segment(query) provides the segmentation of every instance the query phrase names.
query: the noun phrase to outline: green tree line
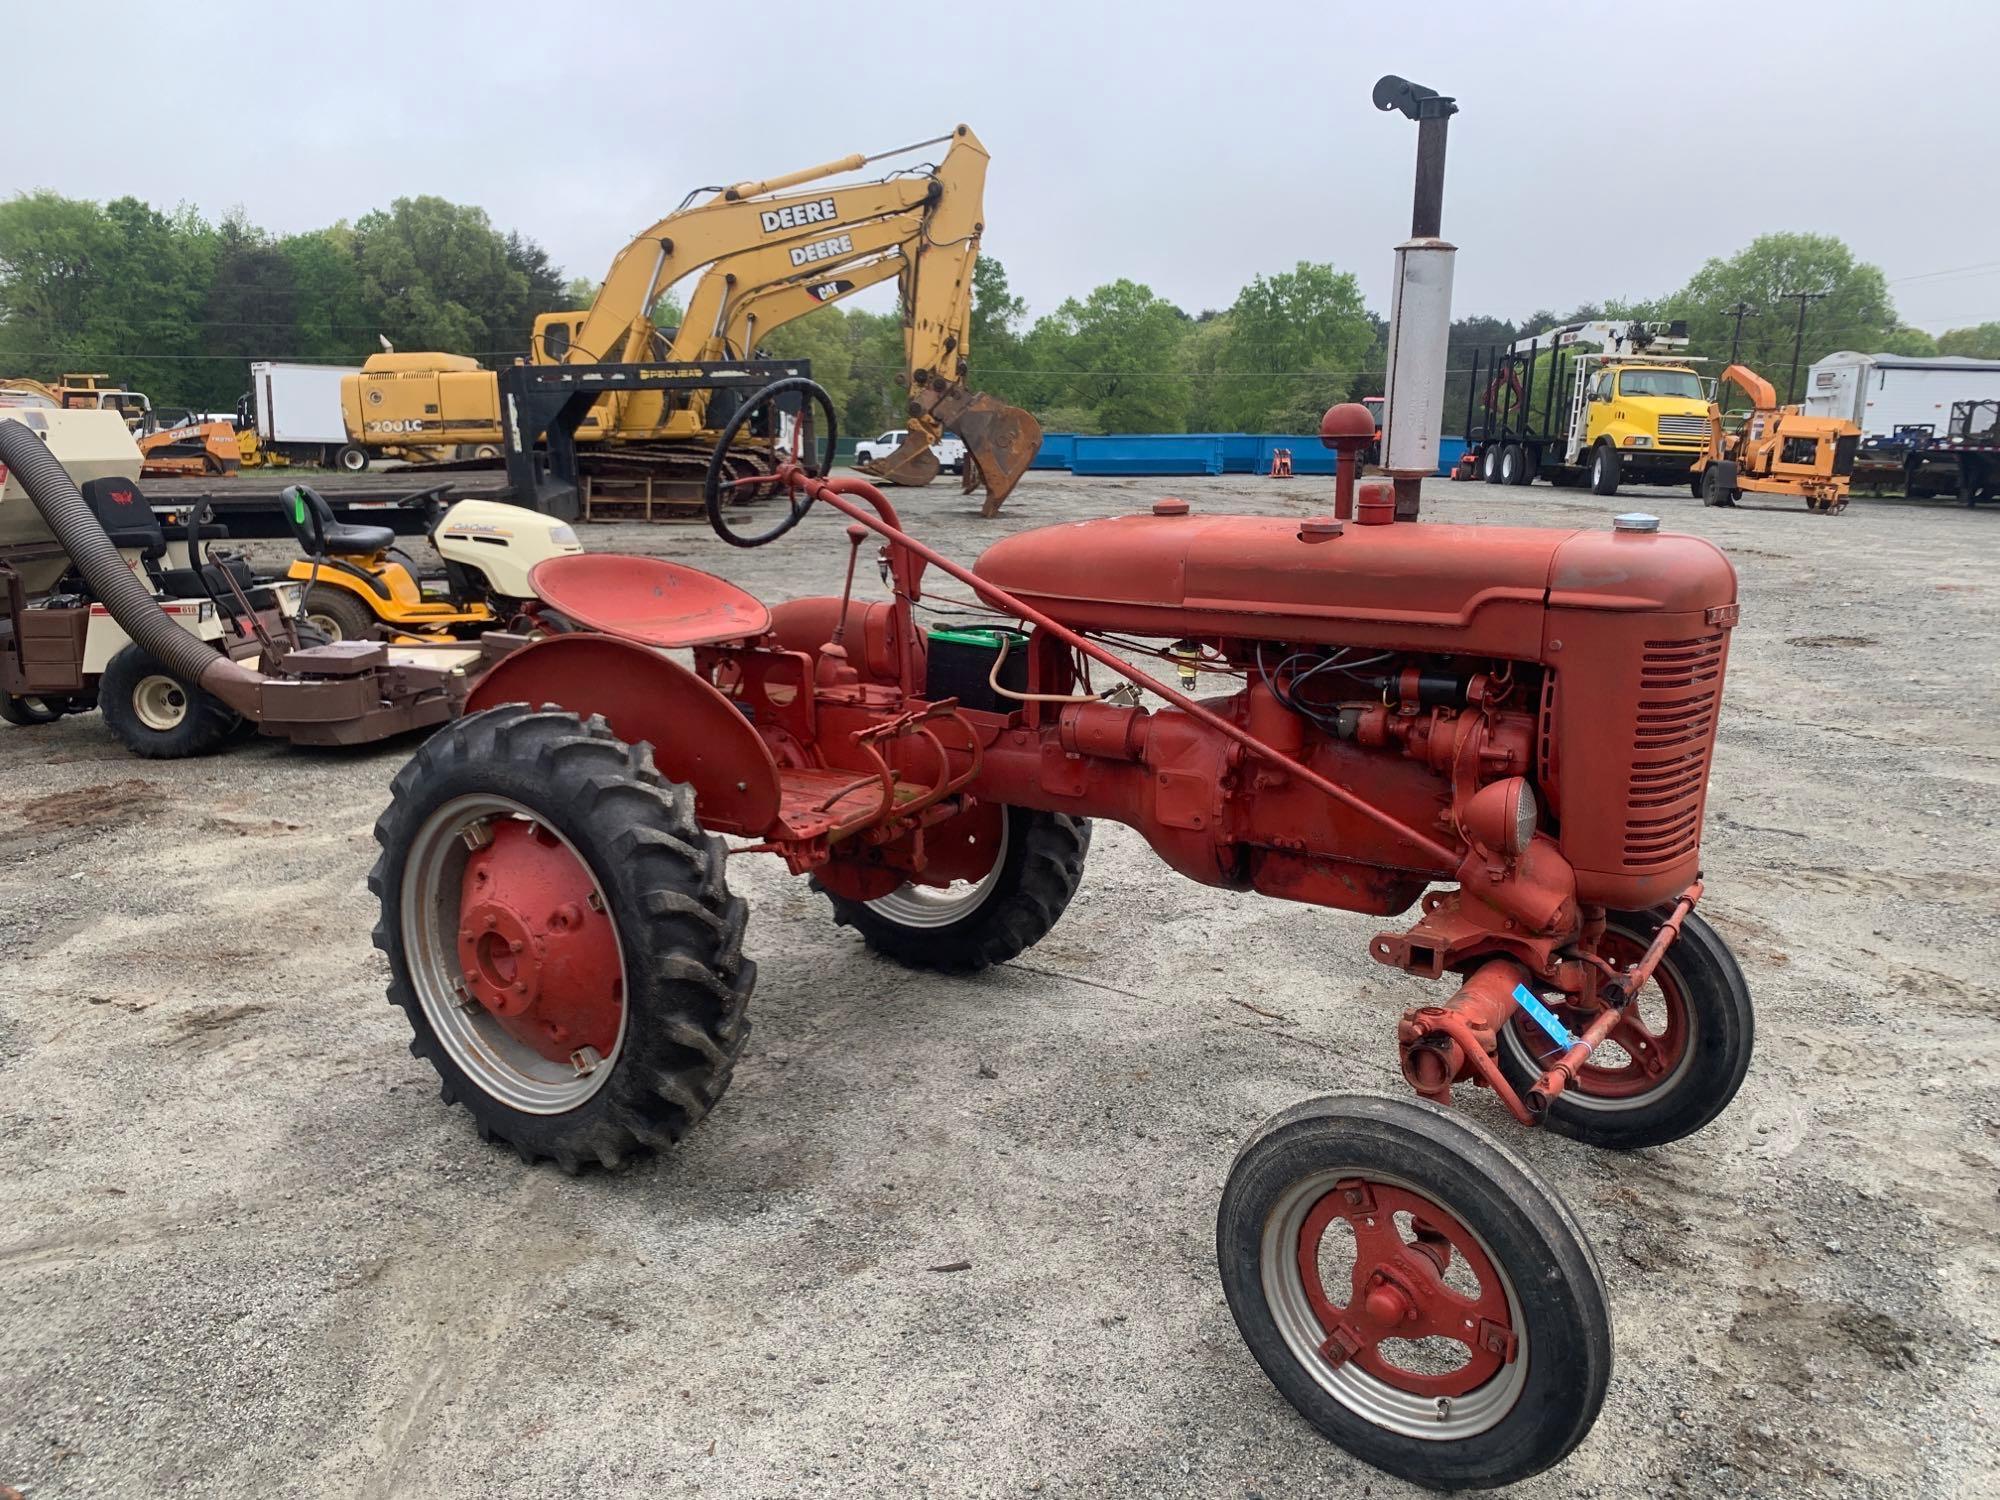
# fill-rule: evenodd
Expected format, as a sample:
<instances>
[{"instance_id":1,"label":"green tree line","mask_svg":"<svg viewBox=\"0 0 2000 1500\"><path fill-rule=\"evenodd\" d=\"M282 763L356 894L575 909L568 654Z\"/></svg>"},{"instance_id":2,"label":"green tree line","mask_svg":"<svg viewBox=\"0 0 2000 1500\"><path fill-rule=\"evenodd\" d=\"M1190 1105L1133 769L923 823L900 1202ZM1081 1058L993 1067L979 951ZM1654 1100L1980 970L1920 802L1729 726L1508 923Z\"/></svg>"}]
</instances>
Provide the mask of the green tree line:
<instances>
[{"instance_id":1,"label":"green tree line","mask_svg":"<svg viewBox=\"0 0 2000 1500\"><path fill-rule=\"evenodd\" d=\"M246 387L249 361L270 358L357 363L387 340L399 349L468 353L493 366L524 354L536 313L587 304L595 282L565 275L533 239L496 228L482 210L435 197L404 198L359 219L300 234L274 236L235 212L212 224L185 206L167 213L130 197L100 204L39 191L0 203L0 374L50 378L68 371L101 371L166 405L226 410ZM973 385L1035 412L1047 429L1079 432L1252 430L1312 433L1325 406L1382 390L1386 320L1368 308L1354 273L1313 261L1253 276L1227 307L1189 312L1145 284L1121 277L1031 319L998 260L983 256L977 267L969 343ZM2000 358L2000 323L1953 330L1935 338L1898 320L1884 275L1831 236L1780 232L1704 264L1674 293L1508 319L1474 314L1452 326L1446 427L1454 428L1472 390L1474 357L1564 321L1597 316L1686 319L1696 353L1719 367L1732 351L1784 391L1792 366L1799 293L1809 294L1798 371L1835 349ZM897 425L904 411L902 333L898 315L831 306L771 333L766 352L810 360L853 435Z\"/></svg>"}]
</instances>

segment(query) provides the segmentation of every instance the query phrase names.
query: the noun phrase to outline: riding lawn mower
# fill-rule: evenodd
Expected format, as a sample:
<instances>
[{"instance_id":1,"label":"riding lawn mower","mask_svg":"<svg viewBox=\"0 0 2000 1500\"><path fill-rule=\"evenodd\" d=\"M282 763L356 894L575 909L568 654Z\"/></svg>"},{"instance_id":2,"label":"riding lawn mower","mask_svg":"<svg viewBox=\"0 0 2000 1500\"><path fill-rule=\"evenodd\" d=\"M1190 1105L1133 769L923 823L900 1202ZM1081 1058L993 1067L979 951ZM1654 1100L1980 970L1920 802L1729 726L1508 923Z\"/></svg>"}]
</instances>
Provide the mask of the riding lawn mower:
<instances>
[{"instance_id":1,"label":"riding lawn mower","mask_svg":"<svg viewBox=\"0 0 2000 1500\"><path fill-rule=\"evenodd\" d=\"M289 485L282 497L294 534L307 555L291 564L286 577L305 586L302 615L330 640L366 640L382 635L444 640L470 638L515 622L536 603L528 575L538 562L584 550L570 525L523 507L478 499L448 503L449 485L438 485L403 498L397 505L423 512L426 536L444 564L443 578L426 578L400 546L393 528L340 523L326 500L308 485Z\"/></svg>"}]
</instances>

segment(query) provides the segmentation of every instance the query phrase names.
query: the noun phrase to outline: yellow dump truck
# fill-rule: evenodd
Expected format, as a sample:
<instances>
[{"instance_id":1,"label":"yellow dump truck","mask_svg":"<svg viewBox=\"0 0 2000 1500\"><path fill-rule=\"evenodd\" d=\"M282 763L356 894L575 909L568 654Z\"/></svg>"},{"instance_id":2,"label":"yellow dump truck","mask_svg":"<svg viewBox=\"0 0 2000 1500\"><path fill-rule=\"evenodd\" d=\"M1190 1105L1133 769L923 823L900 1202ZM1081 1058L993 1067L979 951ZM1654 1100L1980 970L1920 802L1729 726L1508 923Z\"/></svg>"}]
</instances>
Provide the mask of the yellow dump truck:
<instances>
[{"instance_id":1,"label":"yellow dump truck","mask_svg":"<svg viewBox=\"0 0 2000 1500\"><path fill-rule=\"evenodd\" d=\"M1549 329L1494 352L1483 374L1476 354L1468 399L1467 434L1477 474L1491 484L1526 484L1540 476L1559 486L1588 486L1599 495L1615 495L1621 483L1686 486L1709 437L1709 393L1694 361L1686 358L1687 337L1684 323L1589 321Z\"/></svg>"}]
</instances>

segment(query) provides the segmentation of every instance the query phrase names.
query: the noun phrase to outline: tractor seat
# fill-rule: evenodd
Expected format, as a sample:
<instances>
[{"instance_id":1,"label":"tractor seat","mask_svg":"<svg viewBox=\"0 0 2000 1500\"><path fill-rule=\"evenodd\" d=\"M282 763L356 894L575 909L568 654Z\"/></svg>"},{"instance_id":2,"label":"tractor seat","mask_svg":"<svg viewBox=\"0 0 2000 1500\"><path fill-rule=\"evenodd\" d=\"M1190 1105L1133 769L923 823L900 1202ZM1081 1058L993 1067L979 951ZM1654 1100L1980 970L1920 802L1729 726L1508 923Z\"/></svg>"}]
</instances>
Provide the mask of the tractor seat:
<instances>
[{"instance_id":1,"label":"tractor seat","mask_svg":"<svg viewBox=\"0 0 2000 1500\"><path fill-rule=\"evenodd\" d=\"M548 607L588 628L648 646L671 649L762 636L770 627L770 612L763 603L732 584L697 569L659 559L611 554L578 553L548 558L534 566L529 576L534 592Z\"/></svg>"}]
</instances>

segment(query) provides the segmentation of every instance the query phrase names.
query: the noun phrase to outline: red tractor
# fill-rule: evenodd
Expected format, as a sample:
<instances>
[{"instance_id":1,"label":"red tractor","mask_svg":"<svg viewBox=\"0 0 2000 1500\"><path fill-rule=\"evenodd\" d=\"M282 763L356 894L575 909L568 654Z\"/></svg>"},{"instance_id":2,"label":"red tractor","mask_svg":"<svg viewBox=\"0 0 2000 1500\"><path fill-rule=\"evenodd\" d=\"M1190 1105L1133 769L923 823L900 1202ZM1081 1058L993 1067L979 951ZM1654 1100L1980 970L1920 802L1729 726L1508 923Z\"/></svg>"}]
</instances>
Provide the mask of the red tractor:
<instances>
[{"instance_id":1,"label":"red tractor","mask_svg":"<svg viewBox=\"0 0 2000 1500\"><path fill-rule=\"evenodd\" d=\"M1373 435L1365 413L1342 412L1344 520L1201 516L1176 499L1136 515L1021 532L962 568L911 537L874 486L793 458L774 481L788 508L760 535L733 531L719 462L707 486L710 524L738 547L771 543L822 503L850 521L843 593L767 607L719 578L667 561L586 554L541 563L536 590L579 628L508 655L396 778L373 877L392 986L424 1056L486 1136L572 1171L672 1145L718 1103L744 1044L756 965L745 955L746 905L728 890L731 857L766 852L808 878L868 947L911 966L970 971L1009 961L1050 932L1079 887L1095 817L1124 822L1194 881L1409 922L1368 940L1378 962L1450 985L1396 1025L1403 1070L1421 1101L1348 1095L1308 1100L1261 1126L1231 1169L1217 1224L1220 1278L1243 1336L1271 1380L1320 1432L1380 1468L1440 1487L1505 1484L1556 1463L1584 1437L1605 1398L1612 1346L1601 1274L1572 1214L1515 1154L1441 1106L1459 1083L1489 1087L1518 1119L1603 1148L1651 1147L1698 1131L1724 1110L1745 1076L1753 1038L1750 996L1730 951L1698 914L1701 828L1737 581L1719 549L1636 516L1596 530L1399 523L1387 482L1354 484L1351 454ZM919 617L930 568L964 584L993 614L990 630L926 629ZM817 385L789 379L739 410L717 450L762 403L800 392L817 406L818 443L833 443L834 411ZM855 563L873 535L892 600L854 600ZM1149 653L1208 688L1199 698L1128 664Z\"/></svg>"}]
</instances>

